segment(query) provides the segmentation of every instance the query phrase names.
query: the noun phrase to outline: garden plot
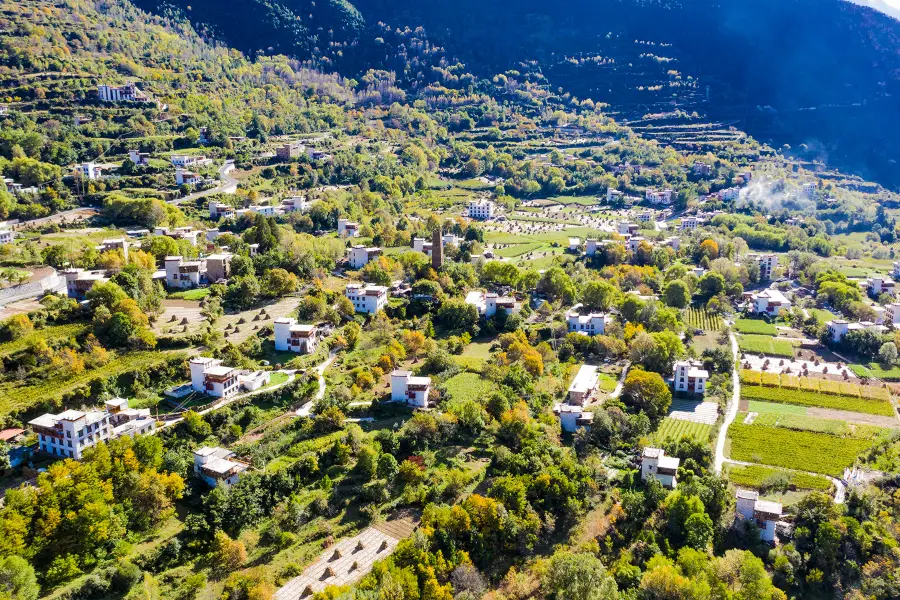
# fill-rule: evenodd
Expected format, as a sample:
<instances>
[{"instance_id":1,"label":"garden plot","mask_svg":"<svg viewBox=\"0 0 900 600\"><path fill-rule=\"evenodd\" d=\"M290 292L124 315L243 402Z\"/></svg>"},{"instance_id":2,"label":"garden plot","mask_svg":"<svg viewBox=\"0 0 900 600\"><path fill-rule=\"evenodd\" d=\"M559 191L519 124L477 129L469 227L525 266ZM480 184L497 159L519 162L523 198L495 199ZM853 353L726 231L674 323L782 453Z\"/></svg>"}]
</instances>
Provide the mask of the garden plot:
<instances>
[{"instance_id":1,"label":"garden plot","mask_svg":"<svg viewBox=\"0 0 900 600\"><path fill-rule=\"evenodd\" d=\"M793 360L786 358L773 358L760 355L744 353L740 360L741 368L756 371L767 371L777 373L787 373L797 375L807 374L828 375L838 375L843 377L846 372L846 379L854 381L858 379L851 369L845 363L839 363L819 361L817 365L814 361L804 360Z\"/></svg>"},{"instance_id":2,"label":"garden plot","mask_svg":"<svg viewBox=\"0 0 900 600\"><path fill-rule=\"evenodd\" d=\"M687 421L709 425L715 424L718 418L718 404L714 402L709 402L685 400L673 400L668 417L673 419Z\"/></svg>"},{"instance_id":3,"label":"garden plot","mask_svg":"<svg viewBox=\"0 0 900 600\"><path fill-rule=\"evenodd\" d=\"M200 302L174 299L165 299L162 303L164 311L155 322L154 327L156 333L178 333L187 332L193 327L206 321L201 314Z\"/></svg>"}]
</instances>

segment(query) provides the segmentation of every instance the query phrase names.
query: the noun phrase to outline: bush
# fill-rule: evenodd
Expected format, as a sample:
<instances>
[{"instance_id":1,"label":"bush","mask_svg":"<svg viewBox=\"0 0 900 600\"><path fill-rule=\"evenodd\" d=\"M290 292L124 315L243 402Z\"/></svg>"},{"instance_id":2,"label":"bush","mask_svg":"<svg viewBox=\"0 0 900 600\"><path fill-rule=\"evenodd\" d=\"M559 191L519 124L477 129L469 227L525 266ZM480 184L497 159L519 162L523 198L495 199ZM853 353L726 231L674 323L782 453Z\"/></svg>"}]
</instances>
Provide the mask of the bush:
<instances>
[{"instance_id":1,"label":"bush","mask_svg":"<svg viewBox=\"0 0 900 600\"><path fill-rule=\"evenodd\" d=\"M136 565L127 561L123 561L118 564L113 574L110 582L114 590L124 595L142 578L142 570Z\"/></svg>"}]
</instances>

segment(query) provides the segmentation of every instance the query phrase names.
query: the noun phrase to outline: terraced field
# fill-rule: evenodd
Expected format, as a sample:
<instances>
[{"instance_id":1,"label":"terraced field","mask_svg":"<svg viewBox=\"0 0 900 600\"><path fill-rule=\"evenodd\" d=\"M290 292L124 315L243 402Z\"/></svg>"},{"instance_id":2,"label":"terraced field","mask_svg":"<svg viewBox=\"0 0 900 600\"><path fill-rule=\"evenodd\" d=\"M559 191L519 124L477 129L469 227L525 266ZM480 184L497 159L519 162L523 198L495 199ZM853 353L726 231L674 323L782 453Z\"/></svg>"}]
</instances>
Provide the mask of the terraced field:
<instances>
[{"instance_id":1,"label":"terraced field","mask_svg":"<svg viewBox=\"0 0 900 600\"><path fill-rule=\"evenodd\" d=\"M657 444L661 444L668 440L676 440L685 435L704 442L709 442L712 430L712 425L671 418L665 418L662 422L657 430L652 437L653 442Z\"/></svg>"}]
</instances>

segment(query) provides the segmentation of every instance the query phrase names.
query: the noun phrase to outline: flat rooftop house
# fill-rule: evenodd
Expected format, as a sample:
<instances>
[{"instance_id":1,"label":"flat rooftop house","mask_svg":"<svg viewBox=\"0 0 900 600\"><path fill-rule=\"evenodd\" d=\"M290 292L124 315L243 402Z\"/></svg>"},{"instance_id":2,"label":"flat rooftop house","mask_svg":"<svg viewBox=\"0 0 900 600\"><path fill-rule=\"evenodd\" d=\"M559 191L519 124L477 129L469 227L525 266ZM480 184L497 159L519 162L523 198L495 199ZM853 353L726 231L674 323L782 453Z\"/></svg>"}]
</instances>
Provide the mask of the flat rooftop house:
<instances>
[{"instance_id":1,"label":"flat rooftop house","mask_svg":"<svg viewBox=\"0 0 900 600\"><path fill-rule=\"evenodd\" d=\"M599 370L597 366L583 365L580 368L568 390L568 397L570 404L582 406L587 403L596 390L599 380Z\"/></svg>"},{"instance_id":2,"label":"flat rooftop house","mask_svg":"<svg viewBox=\"0 0 900 600\"><path fill-rule=\"evenodd\" d=\"M228 486L232 485L238 481L242 473L249 469L250 465L242 461L232 460L234 453L229 450L217 447L202 447L194 451L194 472L211 487Z\"/></svg>"},{"instance_id":3,"label":"flat rooftop house","mask_svg":"<svg viewBox=\"0 0 900 600\"><path fill-rule=\"evenodd\" d=\"M643 449L641 464L641 476L643 481L647 481L650 477L654 477L665 487L672 489L677 488L677 471L680 465L680 459L674 457L666 456L664 450L657 448L647 447Z\"/></svg>"}]
</instances>

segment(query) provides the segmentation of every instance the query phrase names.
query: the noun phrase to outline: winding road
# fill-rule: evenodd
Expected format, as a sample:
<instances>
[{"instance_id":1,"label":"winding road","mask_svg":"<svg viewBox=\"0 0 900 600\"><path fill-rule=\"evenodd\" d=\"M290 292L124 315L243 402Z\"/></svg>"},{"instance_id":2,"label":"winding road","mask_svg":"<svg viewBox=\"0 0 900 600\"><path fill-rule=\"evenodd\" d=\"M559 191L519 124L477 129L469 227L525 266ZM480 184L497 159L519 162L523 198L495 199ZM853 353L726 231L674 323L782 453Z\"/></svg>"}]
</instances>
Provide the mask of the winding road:
<instances>
[{"instance_id":1,"label":"winding road","mask_svg":"<svg viewBox=\"0 0 900 600\"><path fill-rule=\"evenodd\" d=\"M238 181L229 174L235 167L233 160L226 160L222 166L218 169L220 184L213 188L193 193L183 197L171 201L170 203L176 206L186 202L190 202L204 197L219 193L227 193L229 194L237 192Z\"/></svg>"},{"instance_id":2,"label":"winding road","mask_svg":"<svg viewBox=\"0 0 900 600\"><path fill-rule=\"evenodd\" d=\"M724 460L724 449L728 428L734 421L737 415L740 401L740 379L736 363L738 355L738 346L737 339L732 331L729 335L732 348L733 358L735 362L732 373L733 393L731 401L727 404L724 422L719 431L716 443L714 466L714 473L721 474Z\"/></svg>"},{"instance_id":3,"label":"winding road","mask_svg":"<svg viewBox=\"0 0 900 600\"><path fill-rule=\"evenodd\" d=\"M324 378L324 372L336 358L336 353L331 353L327 359L318 365L315 369L318 376L319 388L316 394L312 400L306 403L297 410L295 414L299 417L310 417L312 409L315 403L324 397L326 389L326 382Z\"/></svg>"}]
</instances>

